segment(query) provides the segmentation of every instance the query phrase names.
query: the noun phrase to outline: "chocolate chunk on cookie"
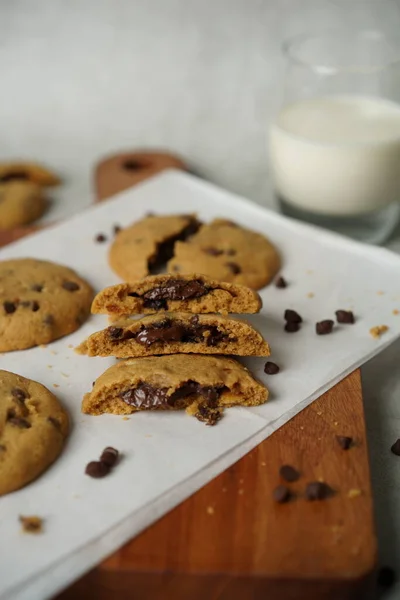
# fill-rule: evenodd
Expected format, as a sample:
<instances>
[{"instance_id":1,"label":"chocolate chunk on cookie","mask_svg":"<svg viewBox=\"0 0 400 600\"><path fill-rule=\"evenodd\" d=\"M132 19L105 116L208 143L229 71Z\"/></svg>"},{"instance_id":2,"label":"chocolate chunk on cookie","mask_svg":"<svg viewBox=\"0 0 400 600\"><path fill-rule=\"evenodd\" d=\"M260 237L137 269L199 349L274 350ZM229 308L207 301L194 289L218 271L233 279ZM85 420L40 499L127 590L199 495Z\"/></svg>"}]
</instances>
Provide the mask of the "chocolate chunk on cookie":
<instances>
[{"instance_id":1,"label":"chocolate chunk on cookie","mask_svg":"<svg viewBox=\"0 0 400 600\"><path fill-rule=\"evenodd\" d=\"M173 256L175 243L179 240L185 240L197 231L200 225L194 215L178 215L160 216L150 215L119 232L112 243L109 254L109 262L112 269L125 281L135 281L155 272Z\"/></svg>"},{"instance_id":2,"label":"chocolate chunk on cookie","mask_svg":"<svg viewBox=\"0 0 400 600\"><path fill-rule=\"evenodd\" d=\"M0 337L0 352L20 350L41 344L46 344L78 329L89 314L93 293L89 285L71 269L51 262L34 259L15 259L0 262L0 329L2 333Z\"/></svg>"},{"instance_id":3,"label":"chocolate chunk on cookie","mask_svg":"<svg viewBox=\"0 0 400 600\"><path fill-rule=\"evenodd\" d=\"M202 314L194 316L189 313L176 312L151 315L136 320L126 319L116 322L105 330L94 333L77 348L77 352L91 356L112 356L123 358L182 353L217 354L248 356L268 356L270 352L269 346L258 331L248 322L226 316Z\"/></svg>"},{"instance_id":4,"label":"chocolate chunk on cookie","mask_svg":"<svg viewBox=\"0 0 400 600\"><path fill-rule=\"evenodd\" d=\"M248 370L234 359L214 356L174 354L175 355L126 359L109 368L98 378L91 392L85 395L82 405L82 412L95 415L104 413L129 414L141 410L176 410L185 408L189 414L196 416L200 413L206 419L205 412L200 407L216 410L235 405L253 406L265 403L269 395L267 389L254 379Z\"/></svg>"},{"instance_id":5,"label":"chocolate chunk on cookie","mask_svg":"<svg viewBox=\"0 0 400 600\"><path fill-rule=\"evenodd\" d=\"M45 211L47 206L47 202L39 185L26 181L12 181L9 183L1 183L0 179L0 229L6 230L30 223L39 218Z\"/></svg>"},{"instance_id":6,"label":"chocolate chunk on cookie","mask_svg":"<svg viewBox=\"0 0 400 600\"><path fill-rule=\"evenodd\" d=\"M248 287L214 280L202 275L194 274L183 275L174 274L172 275L163 275L149 276L138 282L121 284L105 288L95 298L92 305L92 312L113 315L147 314L162 311L174 312L211 313L256 313L260 311L262 305L260 296Z\"/></svg>"},{"instance_id":7,"label":"chocolate chunk on cookie","mask_svg":"<svg viewBox=\"0 0 400 600\"><path fill-rule=\"evenodd\" d=\"M0 376L0 496L19 489L39 476L60 454L68 433L68 416L56 398L49 390L39 383L10 372L1 370Z\"/></svg>"},{"instance_id":8,"label":"chocolate chunk on cookie","mask_svg":"<svg viewBox=\"0 0 400 600\"><path fill-rule=\"evenodd\" d=\"M179 241L175 244L174 257L168 262L168 271L173 272L178 265L180 272L197 272L222 281L242 284L254 289L262 288L274 278L280 267L281 262L277 249L264 235L240 226L224 219L216 219L210 223L202 226L189 242Z\"/></svg>"}]
</instances>

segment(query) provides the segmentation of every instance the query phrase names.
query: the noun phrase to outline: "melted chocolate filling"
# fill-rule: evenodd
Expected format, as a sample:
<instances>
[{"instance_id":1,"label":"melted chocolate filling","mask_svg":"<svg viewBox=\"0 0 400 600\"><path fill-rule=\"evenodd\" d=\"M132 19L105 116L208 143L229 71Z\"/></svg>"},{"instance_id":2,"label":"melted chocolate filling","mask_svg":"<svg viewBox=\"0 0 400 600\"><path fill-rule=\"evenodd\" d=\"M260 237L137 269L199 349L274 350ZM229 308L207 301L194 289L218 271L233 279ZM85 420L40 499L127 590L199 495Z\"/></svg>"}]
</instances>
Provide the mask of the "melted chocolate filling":
<instances>
[{"instance_id":1,"label":"melted chocolate filling","mask_svg":"<svg viewBox=\"0 0 400 600\"><path fill-rule=\"evenodd\" d=\"M184 300L201 297L207 294L209 290L201 281L197 280L187 281L179 279L173 279L161 286L156 287L146 292L142 295L143 301L143 306L147 308L152 308L158 310L167 308L167 300ZM134 297L140 297L135 292L128 295Z\"/></svg>"},{"instance_id":2,"label":"melted chocolate filling","mask_svg":"<svg viewBox=\"0 0 400 600\"><path fill-rule=\"evenodd\" d=\"M170 237L163 242L158 244L156 252L148 261L148 267L151 274L155 272L173 257L175 243L178 241L184 241L197 232L201 224L195 217L191 217L187 226L178 234Z\"/></svg>"},{"instance_id":3,"label":"melted chocolate filling","mask_svg":"<svg viewBox=\"0 0 400 600\"><path fill-rule=\"evenodd\" d=\"M222 385L214 386L204 386L194 381L189 380L181 385L172 395L168 396L168 388L157 388L144 382L135 388L128 389L120 394L120 398L128 404L137 408L146 409L166 409L174 407L179 400L185 399L195 394L202 396L207 403L207 406L211 408L215 407L219 398L226 387Z\"/></svg>"},{"instance_id":4,"label":"melted chocolate filling","mask_svg":"<svg viewBox=\"0 0 400 600\"><path fill-rule=\"evenodd\" d=\"M162 321L148 326L142 325L138 332L125 331L121 328L117 327L109 327L108 330L110 338L114 342L123 341L134 338L139 343L146 346L150 346L154 343L159 342L172 342L195 343L205 342L209 346L215 346L224 341L234 341L234 338L230 338L228 334L220 331L216 325L202 325L198 323L198 319L194 317L189 324L184 324L167 319ZM205 332L209 335L204 336Z\"/></svg>"}]
</instances>

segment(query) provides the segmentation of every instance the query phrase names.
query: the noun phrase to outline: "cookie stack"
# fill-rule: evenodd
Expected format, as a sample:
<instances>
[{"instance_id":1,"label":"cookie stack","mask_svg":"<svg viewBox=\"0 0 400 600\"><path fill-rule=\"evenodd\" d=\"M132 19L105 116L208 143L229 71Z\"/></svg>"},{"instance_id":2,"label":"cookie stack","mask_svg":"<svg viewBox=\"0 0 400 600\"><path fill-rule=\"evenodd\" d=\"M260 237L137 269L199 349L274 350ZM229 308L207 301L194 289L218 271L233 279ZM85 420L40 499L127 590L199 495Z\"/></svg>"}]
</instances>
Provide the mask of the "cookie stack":
<instances>
[{"instance_id":1,"label":"cookie stack","mask_svg":"<svg viewBox=\"0 0 400 600\"><path fill-rule=\"evenodd\" d=\"M229 313L258 313L261 307L261 299L256 292L245 286L213 280L203 275L160 275L150 276L134 283L125 283L106 288L95 297L91 312L106 314L112 317L112 325L92 335L78 347L77 352L91 356L112 356L126 359L109 368L95 383L91 392L84 396L82 411L91 414L111 413L124 415L140 410L185 408L191 414L211 425L218 420L224 407L235 405L253 406L264 403L269 395L266 388L254 379L248 370L237 361L223 355L252 356L269 356L269 345L251 324L241 319L229 317ZM138 314L144 315L136 320L125 316Z\"/></svg>"}]
</instances>

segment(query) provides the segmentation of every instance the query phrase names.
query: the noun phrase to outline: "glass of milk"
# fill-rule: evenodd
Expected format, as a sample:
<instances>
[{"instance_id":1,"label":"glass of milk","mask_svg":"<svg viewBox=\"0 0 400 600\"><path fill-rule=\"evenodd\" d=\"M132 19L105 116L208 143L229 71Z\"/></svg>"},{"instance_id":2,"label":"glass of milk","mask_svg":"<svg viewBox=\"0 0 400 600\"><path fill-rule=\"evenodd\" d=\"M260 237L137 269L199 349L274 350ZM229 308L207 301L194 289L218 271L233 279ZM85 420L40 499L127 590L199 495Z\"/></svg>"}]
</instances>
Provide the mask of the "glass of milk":
<instances>
[{"instance_id":1,"label":"glass of milk","mask_svg":"<svg viewBox=\"0 0 400 600\"><path fill-rule=\"evenodd\" d=\"M322 34L298 36L285 44L284 48L287 64L282 105L270 129L269 142L270 165L276 194L283 213L339 232L369 243L381 243L386 240L398 222L400 202L400 41L389 38L379 31L370 30L357 32L330 32Z\"/></svg>"}]
</instances>

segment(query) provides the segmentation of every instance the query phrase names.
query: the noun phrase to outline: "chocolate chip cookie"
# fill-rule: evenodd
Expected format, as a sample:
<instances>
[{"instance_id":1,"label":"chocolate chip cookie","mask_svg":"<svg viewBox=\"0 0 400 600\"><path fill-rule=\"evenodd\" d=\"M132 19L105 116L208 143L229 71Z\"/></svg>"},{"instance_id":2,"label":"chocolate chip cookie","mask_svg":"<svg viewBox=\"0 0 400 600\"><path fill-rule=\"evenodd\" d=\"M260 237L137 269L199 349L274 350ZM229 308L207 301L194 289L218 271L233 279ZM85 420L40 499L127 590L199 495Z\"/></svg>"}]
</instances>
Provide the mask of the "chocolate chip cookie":
<instances>
[{"instance_id":1,"label":"chocolate chip cookie","mask_svg":"<svg viewBox=\"0 0 400 600\"><path fill-rule=\"evenodd\" d=\"M202 273L214 279L246 285L254 289L260 289L271 281L279 270L281 263L277 249L265 236L245 228L225 219L216 219L210 223L202 226L196 234L188 241L177 241L174 247L174 257L168 262L168 271L172 273L179 272L185 273L190 272Z\"/></svg>"},{"instance_id":2,"label":"chocolate chip cookie","mask_svg":"<svg viewBox=\"0 0 400 600\"><path fill-rule=\"evenodd\" d=\"M0 183L15 181L22 181L34 183L44 187L54 186L59 184L60 180L54 173L43 167L35 163L29 162L20 162L8 163L0 163Z\"/></svg>"},{"instance_id":3,"label":"chocolate chip cookie","mask_svg":"<svg viewBox=\"0 0 400 600\"><path fill-rule=\"evenodd\" d=\"M122 361L111 367L97 379L91 392L85 395L82 405L82 412L97 415L104 413L129 414L141 410L175 410L184 408L199 419L212 424L217 421L223 408L236 405L253 406L265 403L269 395L267 389L253 378L249 371L234 359L223 357L190 354L176 354L165 356L138 358L132 358Z\"/></svg>"},{"instance_id":4,"label":"chocolate chip cookie","mask_svg":"<svg viewBox=\"0 0 400 600\"><path fill-rule=\"evenodd\" d=\"M0 375L0 496L19 489L39 476L60 454L68 433L68 416L56 398L49 390L39 383L10 372L1 370Z\"/></svg>"},{"instance_id":5,"label":"chocolate chip cookie","mask_svg":"<svg viewBox=\"0 0 400 600\"><path fill-rule=\"evenodd\" d=\"M15 259L0 262L0 352L25 349L40 344L46 344L78 329L88 316L93 295L91 287L71 269L51 262L34 259Z\"/></svg>"},{"instance_id":6,"label":"chocolate chip cookie","mask_svg":"<svg viewBox=\"0 0 400 600\"><path fill-rule=\"evenodd\" d=\"M246 356L268 356L270 352L269 346L258 331L248 322L219 315L195 315L177 312L151 315L135 320L127 319L116 322L105 330L94 333L77 348L77 352L91 356L113 356L121 358L148 356L180 353L219 354Z\"/></svg>"},{"instance_id":7,"label":"chocolate chip cookie","mask_svg":"<svg viewBox=\"0 0 400 600\"><path fill-rule=\"evenodd\" d=\"M110 249L109 256L109 263L112 269L125 281L135 281L142 278L158 269L168 261L173 255L173 248L177 240L184 240L197 231L200 224L193 215L181 215L155 216L151 215L120 231L117 235Z\"/></svg>"},{"instance_id":8,"label":"chocolate chip cookie","mask_svg":"<svg viewBox=\"0 0 400 600\"><path fill-rule=\"evenodd\" d=\"M255 292L247 287L240 285L218 281L199 274L192 274L184 275L177 274L173 275L161 275L149 276L138 282L121 284L105 288L94 298L91 312L104 314L117 315L146 314L161 311L174 311L197 313L258 313L262 305L260 296Z\"/></svg>"},{"instance_id":9,"label":"chocolate chip cookie","mask_svg":"<svg viewBox=\"0 0 400 600\"><path fill-rule=\"evenodd\" d=\"M9 183L0 184L0 229L12 229L21 225L28 224L39 218L45 211L47 206L47 202L42 192L41 187L33 183L26 181L12 181Z\"/></svg>"}]
</instances>

